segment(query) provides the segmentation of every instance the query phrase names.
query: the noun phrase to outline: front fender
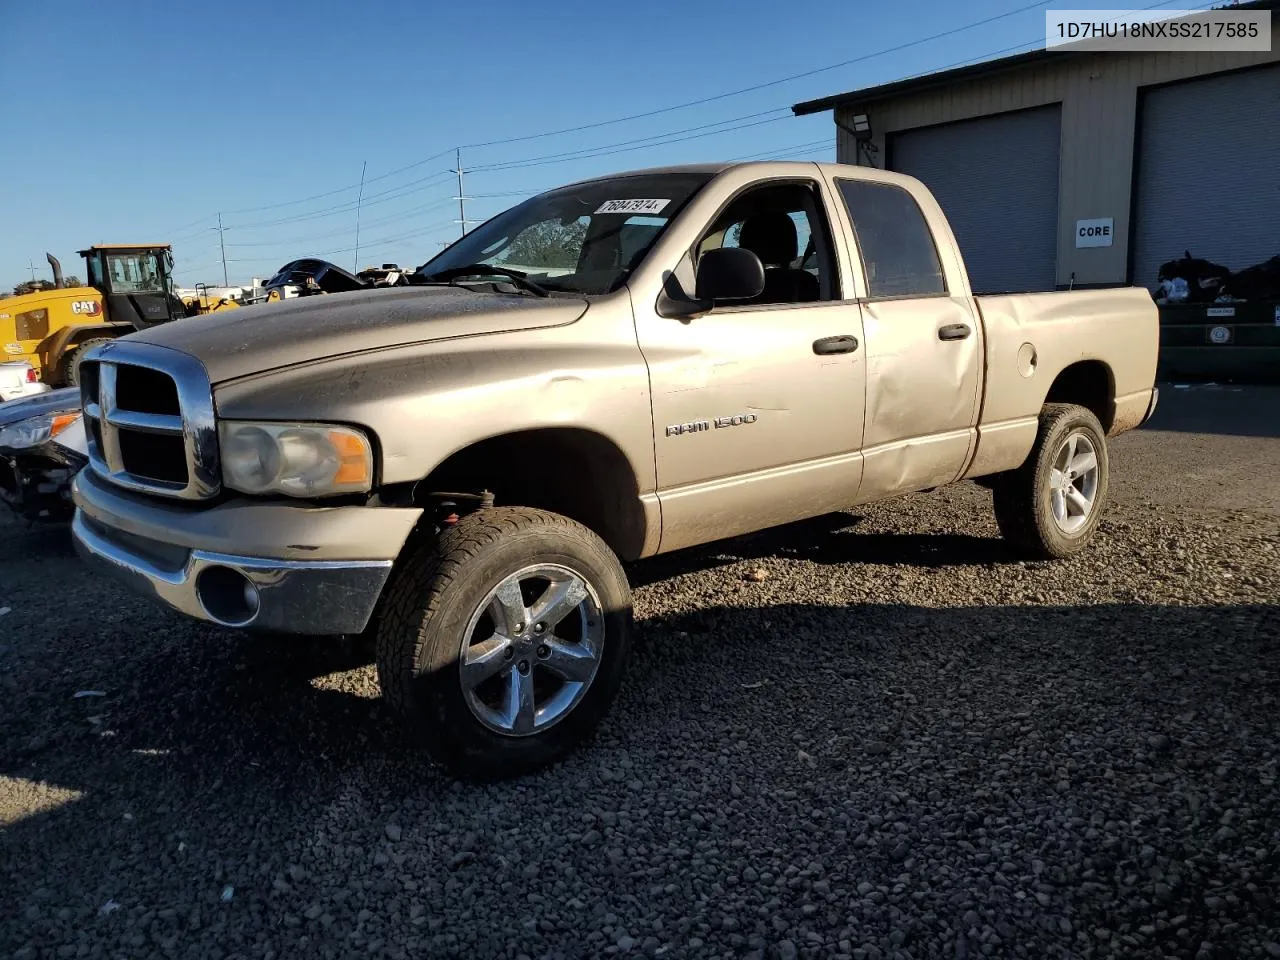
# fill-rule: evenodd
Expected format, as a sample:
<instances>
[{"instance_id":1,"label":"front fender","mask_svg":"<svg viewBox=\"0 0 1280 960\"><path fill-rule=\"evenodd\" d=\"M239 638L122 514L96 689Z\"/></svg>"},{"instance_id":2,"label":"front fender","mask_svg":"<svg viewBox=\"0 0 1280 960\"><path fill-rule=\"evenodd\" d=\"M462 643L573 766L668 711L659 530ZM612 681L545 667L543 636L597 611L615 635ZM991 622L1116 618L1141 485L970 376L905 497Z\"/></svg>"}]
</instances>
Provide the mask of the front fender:
<instances>
[{"instance_id":1,"label":"front fender","mask_svg":"<svg viewBox=\"0 0 1280 960\"><path fill-rule=\"evenodd\" d=\"M374 434L380 453L380 483L391 484L416 481L428 475L451 455L481 440L519 431L570 426L591 431L611 441L631 464L641 495L653 492L655 478L648 370L636 344L629 314L619 333L607 326L590 334L582 326L462 339L342 357L222 384L214 390L218 417L231 419L320 420L363 426ZM554 463L511 463L511 470L556 470Z\"/></svg>"}]
</instances>

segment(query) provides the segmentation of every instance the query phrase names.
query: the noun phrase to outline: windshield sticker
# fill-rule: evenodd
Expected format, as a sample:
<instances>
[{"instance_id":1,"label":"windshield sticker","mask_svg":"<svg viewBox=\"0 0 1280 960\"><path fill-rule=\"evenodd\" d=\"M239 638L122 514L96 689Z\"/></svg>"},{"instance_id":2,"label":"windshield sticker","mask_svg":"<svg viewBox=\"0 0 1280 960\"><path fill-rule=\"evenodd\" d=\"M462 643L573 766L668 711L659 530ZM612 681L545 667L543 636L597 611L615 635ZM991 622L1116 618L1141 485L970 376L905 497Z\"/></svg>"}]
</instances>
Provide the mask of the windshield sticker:
<instances>
[{"instance_id":1,"label":"windshield sticker","mask_svg":"<svg viewBox=\"0 0 1280 960\"><path fill-rule=\"evenodd\" d=\"M628 199L624 200L611 200L604 203L594 212L598 214L618 214L622 213L635 214L656 214L663 210L670 201L669 199Z\"/></svg>"}]
</instances>

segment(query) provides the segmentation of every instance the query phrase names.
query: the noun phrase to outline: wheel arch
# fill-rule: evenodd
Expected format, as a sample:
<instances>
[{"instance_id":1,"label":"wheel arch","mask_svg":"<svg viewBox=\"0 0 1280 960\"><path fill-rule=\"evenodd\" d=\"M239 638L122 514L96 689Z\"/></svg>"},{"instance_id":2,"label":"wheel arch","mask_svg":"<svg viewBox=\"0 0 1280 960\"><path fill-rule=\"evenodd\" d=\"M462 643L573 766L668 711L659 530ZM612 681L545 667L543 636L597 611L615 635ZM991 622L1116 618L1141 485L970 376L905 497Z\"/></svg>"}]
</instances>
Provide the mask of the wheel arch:
<instances>
[{"instance_id":1,"label":"wheel arch","mask_svg":"<svg viewBox=\"0 0 1280 960\"><path fill-rule=\"evenodd\" d=\"M1097 359L1086 359L1072 363L1059 372L1051 384L1043 400L1044 404L1062 403L1078 405L1091 411L1097 418L1105 433L1110 433L1115 422L1116 408L1115 378L1111 367L1104 361Z\"/></svg>"},{"instance_id":2,"label":"wheel arch","mask_svg":"<svg viewBox=\"0 0 1280 960\"><path fill-rule=\"evenodd\" d=\"M623 561L641 557L647 537L646 512L640 496L640 482L634 466L615 441L592 429L574 426L518 429L475 441L449 455L413 486L412 499L425 506L436 493L489 491L498 505L533 507L564 515L594 531Z\"/></svg>"},{"instance_id":3,"label":"wheel arch","mask_svg":"<svg viewBox=\"0 0 1280 960\"><path fill-rule=\"evenodd\" d=\"M56 371L63 358L66 354L88 340L100 338L115 338L133 332L133 328L129 325L112 323L97 323L93 324L68 324L46 337L36 348L44 369Z\"/></svg>"}]
</instances>

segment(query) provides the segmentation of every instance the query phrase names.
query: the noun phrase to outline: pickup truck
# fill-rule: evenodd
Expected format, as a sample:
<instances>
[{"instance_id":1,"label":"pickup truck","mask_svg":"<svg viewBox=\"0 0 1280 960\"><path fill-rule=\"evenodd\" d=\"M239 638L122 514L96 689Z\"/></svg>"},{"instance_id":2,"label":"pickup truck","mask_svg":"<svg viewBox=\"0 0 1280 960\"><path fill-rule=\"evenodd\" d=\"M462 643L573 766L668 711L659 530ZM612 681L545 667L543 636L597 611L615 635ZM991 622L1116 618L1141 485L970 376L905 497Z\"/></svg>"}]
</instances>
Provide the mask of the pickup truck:
<instances>
[{"instance_id":1,"label":"pickup truck","mask_svg":"<svg viewBox=\"0 0 1280 960\"><path fill-rule=\"evenodd\" d=\"M678 166L601 177L547 191L493 217L415 271L412 285L282 301L160 325L98 346L83 361L81 389L90 463L74 478L74 541L86 560L182 613L233 628L372 638L382 695L453 775L483 779L521 774L554 762L576 748L604 718L624 677L634 630L626 562L968 479L990 487L998 529L1027 558L1068 558L1093 539L1108 497L1108 439L1143 424L1156 406L1157 308L1144 288L974 297L956 241L938 202L919 180L875 169L831 164L769 162Z\"/></svg>"}]
</instances>

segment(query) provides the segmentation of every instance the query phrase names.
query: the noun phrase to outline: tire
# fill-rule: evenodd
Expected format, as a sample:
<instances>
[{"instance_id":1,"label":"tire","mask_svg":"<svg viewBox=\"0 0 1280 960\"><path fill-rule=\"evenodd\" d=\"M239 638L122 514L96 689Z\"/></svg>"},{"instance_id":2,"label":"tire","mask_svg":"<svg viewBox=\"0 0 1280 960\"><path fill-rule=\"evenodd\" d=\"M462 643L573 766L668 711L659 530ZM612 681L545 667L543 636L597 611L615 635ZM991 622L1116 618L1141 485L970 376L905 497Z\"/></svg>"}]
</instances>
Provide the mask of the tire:
<instances>
[{"instance_id":1,"label":"tire","mask_svg":"<svg viewBox=\"0 0 1280 960\"><path fill-rule=\"evenodd\" d=\"M467 515L433 540L411 545L387 587L376 630L377 671L383 696L433 755L455 775L466 779L491 780L523 775L559 761L587 739L607 713L619 689L630 655L632 623L631 590L617 557L596 534L563 516L531 508L497 507ZM539 631L537 608L555 595L562 600L546 619L550 626ZM523 708L528 696L539 713Z\"/></svg>"},{"instance_id":2,"label":"tire","mask_svg":"<svg viewBox=\"0 0 1280 960\"><path fill-rule=\"evenodd\" d=\"M1031 560L1063 559L1082 551L1094 537L1107 499L1109 484L1109 459L1105 434L1095 414L1080 406L1065 404L1046 404L1041 412L1036 444L1021 468L999 476L992 486L995 517L1002 536ZM1074 449L1077 475L1064 477L1058 469L1066 463L1065 456ZM1088 470L1090 450L1094 466Z\"/></svg>"},{"instance_id":3,"label":"tire","mask_svg":"<svg viewBox=\"0 0 1280 960\"><path fill-rule=\"evenodd\" d=\"M99 344L108 342L113 338L94 338L85 341L75 347L71 352L64 354L59 366L60 380L63 385L70 386L79 386L78 373L81 360L88 351Z\"/></svg>"}]
</instances>

